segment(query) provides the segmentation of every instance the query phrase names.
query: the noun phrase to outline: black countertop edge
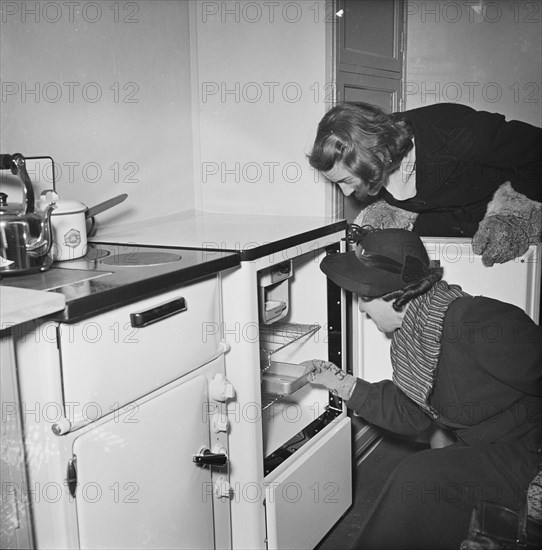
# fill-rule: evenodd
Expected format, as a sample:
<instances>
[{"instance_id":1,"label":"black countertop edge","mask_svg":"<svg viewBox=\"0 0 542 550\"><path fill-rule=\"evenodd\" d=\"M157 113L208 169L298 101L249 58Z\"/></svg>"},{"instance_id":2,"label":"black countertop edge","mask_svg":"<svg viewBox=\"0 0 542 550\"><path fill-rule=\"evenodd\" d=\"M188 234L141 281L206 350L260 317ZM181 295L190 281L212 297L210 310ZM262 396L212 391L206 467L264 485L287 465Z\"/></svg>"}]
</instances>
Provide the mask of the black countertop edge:
<instances>
[{"instance_id":1,"label":"black countertop edge","mask_svg":"<svg viewBox=\"0 0 542 550\"><path fill-rule=\"evenodd\" d=\"M210 260L204 263L187 267L180 271L176 271L160 274L151 278L124 284L122 288L122 297L119 297L119 288L114 288L99 293L77 298L71 302L68 298L64 310L56 312L46 317L46 319L69 324L73 324L136 302L145 299L171 291L206 277L216 276L220 271L239 266L240 262L238 257L234 255L229 256L214 260ZM61 293L61 288L55 291Z\"/></svg>"},{"instance_id":2,"label":"black countertop edge","mask_svg":"<svg viewBox=\"0 0 542 550\"><path fill-rule=\"evenodd\" d=\"M281 240L264 244L254 248L236 251L240 254L241 261L252 261L287 249L316 239L320 237L324 237L342 230L346 231L347 225L346 220L340 220L329 225L298 234L292 236Z\"/></svg>"},{"instance_id":3,"label":"black countertop edge","mask_svg":"<svg viewBox=\"0 0 542 550\"><path fill-rule=\"evenodd\" d=\"M252 261L284 250L303 243L341 231L346 231L348 225L346 220L341 219L328 225L320 227L279 240L263 244L252 248L241 250L240 249L193 247L189 246L161 245L143 245L137 244L138 247L146 247L172 249L198 250L209 250L209 252L215 252L234 253L238 254L241 262L246 261ZM92 241L92 244L106 244L110 245L115 244L119 246L133 246L135 243L123 242L108 242Z\"/></svg>"}]
</instances>

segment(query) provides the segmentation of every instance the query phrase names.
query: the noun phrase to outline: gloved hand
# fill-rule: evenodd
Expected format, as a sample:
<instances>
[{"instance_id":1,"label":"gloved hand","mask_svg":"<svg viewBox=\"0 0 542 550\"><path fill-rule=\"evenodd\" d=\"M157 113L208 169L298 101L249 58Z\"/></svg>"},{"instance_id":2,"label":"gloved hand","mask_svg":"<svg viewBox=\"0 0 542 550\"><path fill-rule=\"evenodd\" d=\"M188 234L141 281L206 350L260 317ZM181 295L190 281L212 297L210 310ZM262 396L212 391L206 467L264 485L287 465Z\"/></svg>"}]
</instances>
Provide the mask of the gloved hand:
<instances>
[{"instance_id":1,"label":"gloved hand","mask_svg":"<svg viewBox=\"0 0 542 550\"><path fill-rule=\"evenodd\" d=\"M353 392L356 382L356 378L348 374L331 362L315 359L301 363L306 366L307 377L310 383L326 387L330 392L344 400L349 400Z\"/></svg>"},{"instance_id":2,"label":"gloved hand","mask_svg":"<svg viewBox=\"0 0 542 550\"><path fill-rule=\"evenodd\" d=\"M523 220L510 215L493 215L483 219L473 239L473 247L474 253L482 256L482 263L486 266L491 266L495 263L503 263L523 255L528 249L530 242L527 227L528 221Z\"/></svg>"},{"instance_id":3,"label":"gloved hand","mask_svg":"<svg viewBox=\"0 0 542 550\"><path fill-rule=\"evenodd\" d=\"M398 228L412 230L418 215L417 213L404 210L386 203L383 199L379 199L361 210L353 223L362 226L367 225L373 227L373 229Z\"/></svg>"},{"instance_id":4,"label":"gloved hand","mask_svg":"<svg viewBox=\"0 0 542 550\"><path fill-rule=\"evenodd\" d=\"M542 204L532 200L514 190L510 183L506 182L499 187L488 205L486 213L473 239L473 247L474 253L482 256L482 261L485 266L491 266L495 263L502 263L517 258L526 252L530 244L540 242L542 227Z\"/></svg>"}]
</instances>

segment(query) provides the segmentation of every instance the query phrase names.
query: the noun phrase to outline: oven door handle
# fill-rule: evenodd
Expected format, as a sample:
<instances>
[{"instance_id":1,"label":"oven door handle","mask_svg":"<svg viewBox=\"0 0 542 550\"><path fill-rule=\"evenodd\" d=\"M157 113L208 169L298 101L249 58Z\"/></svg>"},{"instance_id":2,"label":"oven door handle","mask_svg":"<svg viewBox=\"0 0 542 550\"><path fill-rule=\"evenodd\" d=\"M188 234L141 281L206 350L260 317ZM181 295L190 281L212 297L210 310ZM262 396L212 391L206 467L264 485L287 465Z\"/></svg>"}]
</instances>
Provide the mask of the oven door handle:
<instances>
[{"instance_id":1,"label":"oven door handle","mask_svg":"<svg viewBox=\"0 0 542 550\"><path fill-rule=\"evenodd\" d=\"M146 310L129 314L130 318L131 326L135 328L142 328L187 310L187 305L185 297L180 297Z\"/></svg>"}]
</instances>

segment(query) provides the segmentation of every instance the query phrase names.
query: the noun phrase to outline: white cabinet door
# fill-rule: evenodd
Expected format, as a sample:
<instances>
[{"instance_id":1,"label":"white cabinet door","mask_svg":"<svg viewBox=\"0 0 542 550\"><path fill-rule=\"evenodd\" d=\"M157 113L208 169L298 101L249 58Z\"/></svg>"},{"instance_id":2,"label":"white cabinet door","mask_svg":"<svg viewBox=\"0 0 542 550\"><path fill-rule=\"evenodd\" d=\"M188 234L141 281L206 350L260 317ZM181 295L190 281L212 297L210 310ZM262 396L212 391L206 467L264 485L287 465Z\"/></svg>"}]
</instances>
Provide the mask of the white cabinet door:
<instances>
[{"instance_id":1,"label":"white cabinet door","mask_svg":"<svg viewBox=\"0 0 542 550\"><path fill-rule=\"evenodd\" d=\"M213 486L210 468L196 465L192 457L203 447L210 447L208 384L206 376L199 374L134 405L132 409L118 415L74 440L73 453L76 458L77 479L76 500L80 548L141 548L210 549L215 547L213 513ZM223 358L214 362L223 365Z\"/></svg>"},{"instance_id":2,"label":"white cabinet door","mask_svg":"<svg viewBox=\"0 0 542 550\"><path fill-rule=\"evenodd\" d=\"M482 295L516 305L525 311L536 322L539 316L540 284L540 251L538 246L532 246L524 256L509 262L488 267L483 266L481 258L473 253L470 239L422 238L431 260L438 260L443 268L443 279L449 283L460 285L464 291L472 295ZM374 323L364 314L359 313L357 299L354 295L353 300L353 362L352 366L354 374L370 382L374 382L392 378L392 370L390 356L391 338L378 331Z\"/></svg>"},{"instance_id":3,"label":"white cabinet door","mask_svg":"<svg viewBox=\"0 0 542 550\"><path fill-rule=\"evenodd\" d=\"M267 538L267 546L269 550L314 548L352 504L351 445L351 418L344 418L336 424L311 447L305 451L287 467L279 468L265 479Z\"/></svg>"}]
</instances>

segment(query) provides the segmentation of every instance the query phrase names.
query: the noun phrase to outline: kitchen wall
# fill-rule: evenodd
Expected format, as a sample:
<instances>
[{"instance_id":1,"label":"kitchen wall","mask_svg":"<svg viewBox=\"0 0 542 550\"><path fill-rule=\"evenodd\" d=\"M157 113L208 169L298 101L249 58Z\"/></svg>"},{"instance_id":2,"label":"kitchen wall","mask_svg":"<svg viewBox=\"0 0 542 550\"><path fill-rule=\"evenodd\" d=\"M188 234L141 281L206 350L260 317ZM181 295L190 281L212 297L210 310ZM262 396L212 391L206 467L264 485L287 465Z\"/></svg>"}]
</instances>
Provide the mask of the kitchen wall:
<instances>
[{"instance_id":1,"label":"kitchen wall","mask_svg":"<svg viewBox=\"0 0 542 550\"><path fill-rule=\"evenodd\" d=\"M145 0L126 2L1 2L2 126L0 150L7 153L20 152L25 155L51 155L56 161L59 174L57 188L65 198L77 198L89 206L119 193L129 193L128 202L99 217L100 223L134 221L195 208L232 213L239 212L324 216L328 186L317 180L305 159L318 122L333 96L326 82L326 36L327 18L324 0L288 2ZM28 163L32 178L43 188L51 185L50 165Z\"/></svg>"},{"instance_id":2,"label":"kitchen wall","mask_svg":"<svg viewBox=\"0 0 542 550\"><path fill-rule=\"evenodd\" d=\"M309 167L306 159L318 122L333 100L331 47L333 14L330 1L318 0L258 2L247 0L174 0L42 2L0 1L0 57L2 82L0 152L53 156L59 169L57 186L63 197L80 199L89 206L120 193L129 193L128 202L100 216L100 223L137 221L196 208L227 213L280 214L319 216L336 212L337 196ZM457 101L540 125L540 2L506 0L461 2L407 1L408 27L406 70L406 108L411 108L440 101ZM32 176L42 188L51 186L49 165L31 166Z\"/></svg>"},{"instance_id":3,"label":"kitchen wall","mask_svg":"<svg viewBox=\"0 0 542 550\"><path fill-rule=\"evenodd\" d=\"M330 37L332 14L323 0L294 2L197 2L195 21L198 60L197 97L200 126L199 176L200 182L198 202L207 210L235 213L311 215L320 216L326 214L326 193L331 191L307 164L306 155L314 139L317 124L334 98L325 47Z\"/></svg>"},{"instance_id":4,"label":"kitchen wall","mask_svg":"<svg viewBox=\"0 0 542 550\"><path fill-rule=\"evenodd\" d=\"M407 0L407 14L406 109L414 108L441 101L463 103L478 109L503 113L509 119L521 120L538 126L542 126L542 110L540 90L542 79L541 71L542 3L538 0L491 0L455 1Z\"/></svg>"},{"instance_id":5,"label":"kitchen wall","mask_svg":"<svg viewBox=\"0 0 542 550\"><path fill-rule=\"evenodd\" d=\"M89 206L120 193L130 195L124 204L100 216L99 220L142 219L194 206L194 175L192 149L189 12L186 1L118 2L21 2L1 1L0 54L2 89L0 151L5 154L19 152L26 156L51 155L56 161L58 172L57 188L63 197L81 200ZM49 187L51 183L50 164L28 163L32 178L41 187Z\"/></svg>"}]
</instances>

